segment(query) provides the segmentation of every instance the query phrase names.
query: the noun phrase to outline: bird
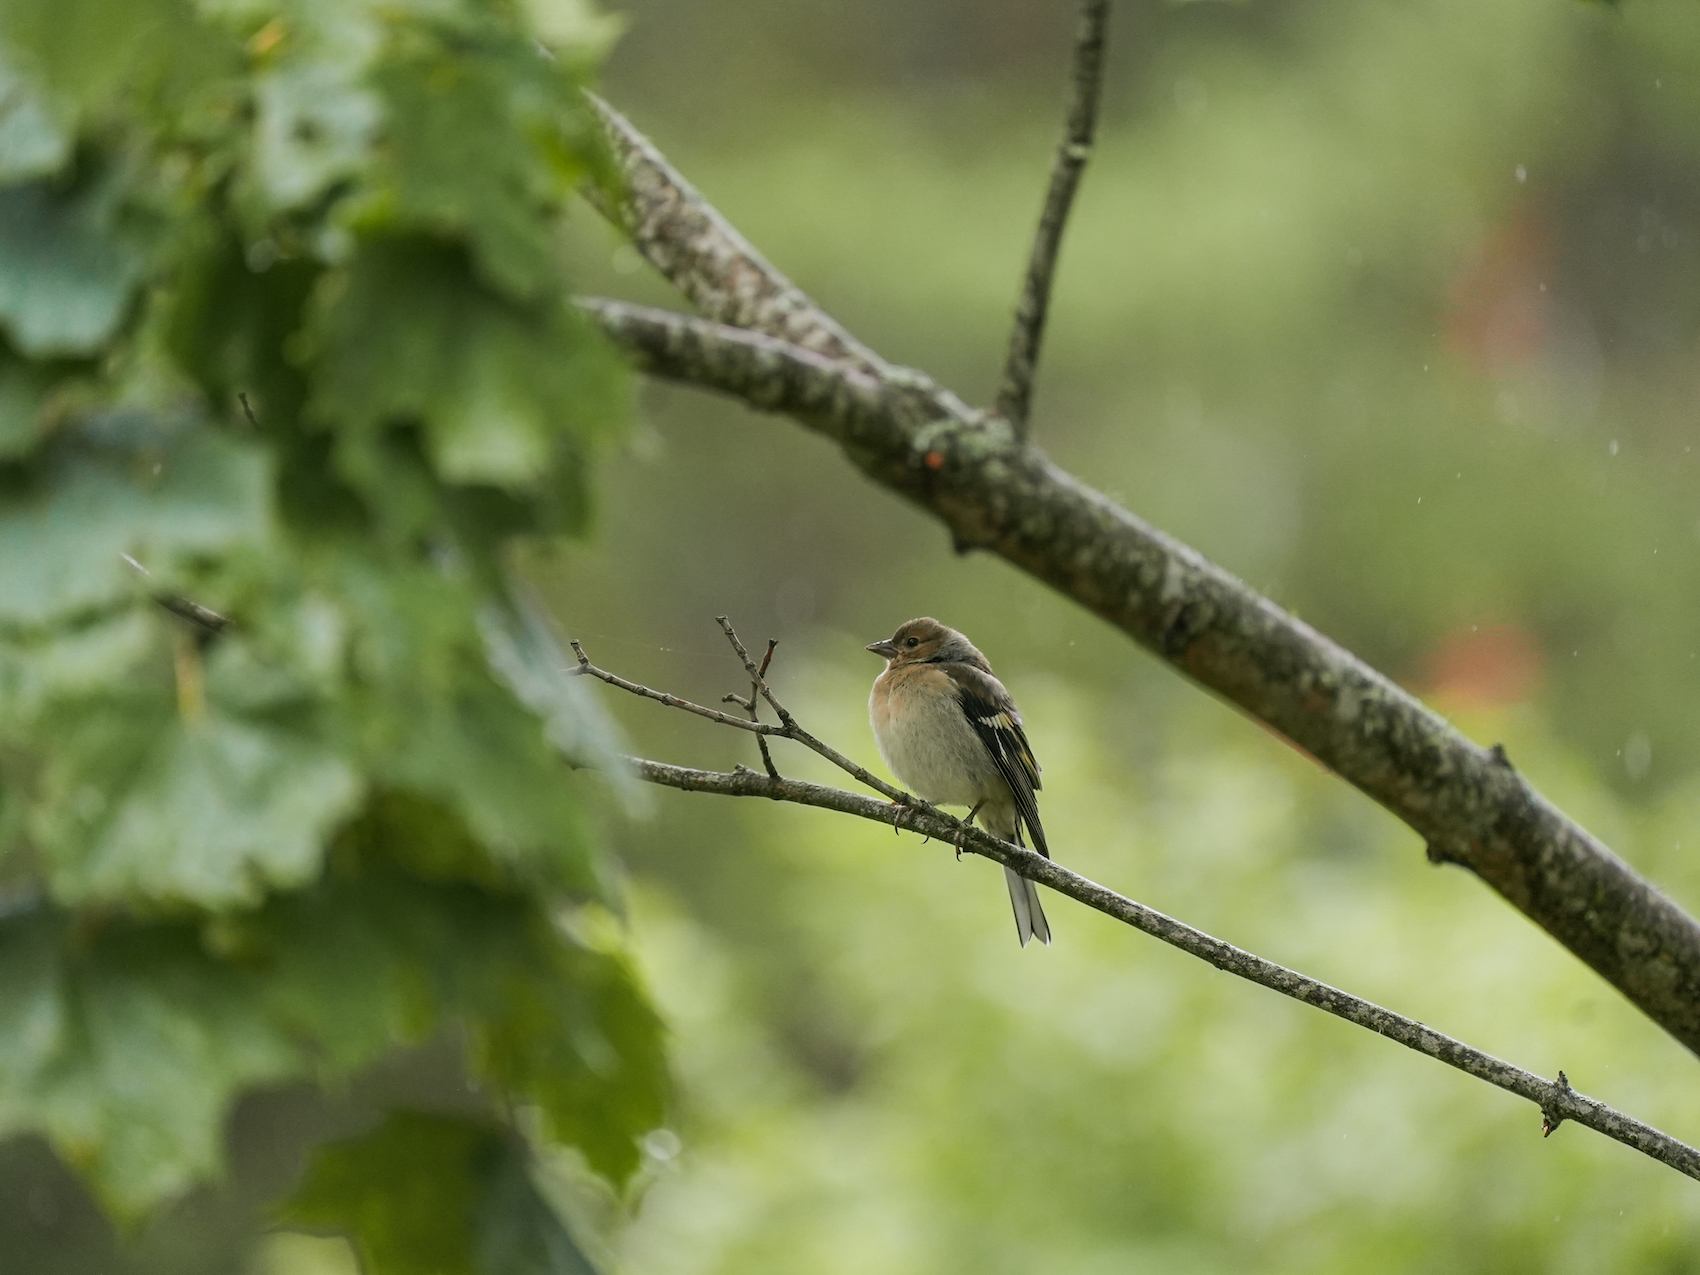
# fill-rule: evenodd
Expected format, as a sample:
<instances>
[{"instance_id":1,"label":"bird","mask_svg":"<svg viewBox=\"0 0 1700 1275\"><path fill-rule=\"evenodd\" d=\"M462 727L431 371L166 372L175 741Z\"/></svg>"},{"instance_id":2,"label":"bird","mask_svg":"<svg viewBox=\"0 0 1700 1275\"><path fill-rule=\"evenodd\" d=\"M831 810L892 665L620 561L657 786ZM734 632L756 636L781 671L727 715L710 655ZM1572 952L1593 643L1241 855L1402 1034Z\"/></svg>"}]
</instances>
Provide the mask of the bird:
<instances>
[{"instance_id":1,"label":"bird","mask_svg":"<svg viewBox=\"0 0 1700 1275\"><path fill-rule=\"evenodd\" d=\"M889 638L868 644L865 649L889 661L874 682L869 702L870 720L881 756L901 782L930 803L970 807L968 823L977 819L989 834L1022 846L1024 830L1038 854L1050 857L1037 806L1041 770L1028 743L1016 705L982 653L961 633L928 616L907 621ZM1034 883L1005 866L1004 871L1021 946L1033 938L1049 945L1052 936Z\"/></svg>"}]
</instances>

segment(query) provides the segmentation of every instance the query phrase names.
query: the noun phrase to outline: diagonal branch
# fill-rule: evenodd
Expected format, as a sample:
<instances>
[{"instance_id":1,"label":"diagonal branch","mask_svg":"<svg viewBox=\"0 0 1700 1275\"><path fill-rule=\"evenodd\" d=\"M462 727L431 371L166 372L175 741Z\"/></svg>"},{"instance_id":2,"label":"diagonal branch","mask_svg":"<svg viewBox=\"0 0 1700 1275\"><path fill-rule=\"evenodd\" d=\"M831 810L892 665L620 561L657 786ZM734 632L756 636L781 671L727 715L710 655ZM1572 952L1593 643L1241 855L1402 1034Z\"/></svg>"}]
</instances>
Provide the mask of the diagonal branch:
<instances>
[{"instance_id":1,"label":"diagonal branch","mask_svg":"<svg viewBox=\"0 0 1700 1275\"><path fill-rule=\"evenodd\" d=\"M596 187L587 185L584 192L611 219L623 226L640 252L705 314L715 320L784 339L829 359L846 361L868 370L884 367L883 360L853 337L767 261L710 205L622 115L595 94L586 95L600 116L625 181L625 202L609 209Z\"/></svg>"},{"instance_id":2,"label":"diagonal branch","mask_svg":"<svg viewBox=\"0 0 1700 1275\"><path fill-rule=\"evenodd\" d=\"M1700 1151L1571 1088L1562 1070L1552 1082L1434 1030L1417 1021L1238 948L1102 886L1030 850L1001 841L936 809L920 806L894 808L864 795L799 780L769 776L741 767L732 772L703 771L633 757L630 761L641 780L685 791L786 801L902 827L994 860L1035 881L1232 974L1370 1030L1536 1104L1543 1116L1543 1133L1549 1133L1565 1120L1575 1121L1692 1177L1700 1180Z\"/></svg>"},{"instance_id":3,"label":"diagonal branch","mask_svg":"<svg viewBox=\"0 0 1700 1275\"><path fill-rule=\"evenodd\" d=\"M940 519L958 545L987 548L1102 617L1175 668L1290 739L1420 833L1431 861L1466 865L1691 1050L1700 1051L1700 925L1579 825L1556 809L1515 770L1502 750L1478 746L1392 681L1193 550L1151 526L1017 440L998 418L928 415L931 393L827 359L781 341L676 314L606 301L583 303L611 337L654 375L730 394L755 407L786 414L840 444L859 469Z\"/></svg>"},{"instance_id":4,"label":"diagonal branch","mask_svg":"<svg viewBox=\"0 0 1700 1275\"><path fill-rule=\"evenodd\" d=\"M1043 336L1058 252L1072 203L1091 150L1100 94L1109 0L1082 0L1074 52L1071 99L1064 134L1054 158L1050 181L1030 256L994 410L1013 426L1018 438L1027 438L1033 380Z\"/></svg>"}]
</instances>

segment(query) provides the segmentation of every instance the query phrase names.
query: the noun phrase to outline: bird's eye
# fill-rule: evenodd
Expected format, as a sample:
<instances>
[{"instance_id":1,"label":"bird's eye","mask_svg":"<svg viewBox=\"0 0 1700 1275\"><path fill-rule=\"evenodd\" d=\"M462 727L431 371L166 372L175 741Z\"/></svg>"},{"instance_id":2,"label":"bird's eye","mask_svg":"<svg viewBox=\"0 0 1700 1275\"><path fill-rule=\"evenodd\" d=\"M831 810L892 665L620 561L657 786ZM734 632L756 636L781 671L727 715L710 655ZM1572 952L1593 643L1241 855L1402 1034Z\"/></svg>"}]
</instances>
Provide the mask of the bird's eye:
<instances>
[{"instance_id":1,"label":"bird's eye","mask_svg":"<svg viewBox=\"0 0 1700 1275\"><path fill-rule=\"evenodd\" d=\"M905 646L912 649L919 645L919 639L912 636L905 641Z\"/></svg>"}]
</instances>

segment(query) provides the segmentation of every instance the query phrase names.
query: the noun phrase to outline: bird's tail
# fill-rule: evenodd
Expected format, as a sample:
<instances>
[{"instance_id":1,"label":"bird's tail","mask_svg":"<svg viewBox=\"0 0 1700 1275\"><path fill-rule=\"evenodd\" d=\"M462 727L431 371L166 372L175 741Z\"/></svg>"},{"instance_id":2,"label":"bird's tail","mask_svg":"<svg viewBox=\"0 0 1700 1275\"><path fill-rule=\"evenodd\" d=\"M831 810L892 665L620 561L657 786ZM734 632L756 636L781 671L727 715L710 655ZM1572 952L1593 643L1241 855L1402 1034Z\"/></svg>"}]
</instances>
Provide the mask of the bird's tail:
<instances>
[{"instance_id":1,"label":"bird's tail","mask_svg":"<svg viewBox=\"0 0 1700 1275\"><path fill-rule=\"evenodd\" d=\"M1036 885L1006 866L1004 872L1014 912L1019 940L1024 948L1031 937L1047 945L1052 941L1047 921L1041 905Z\"/></svg>"},{"instance_id":2,"label":"bird's tail","mask_svg":"<svg viewBox=\"0 0 1700 1275\"><path fill-rule=\"evenodd\" d=\"M1048 945L1051 941L1049 926L1040 902L1037 885L1005 866L1004 872L1015 918L1019 941L1024 948L1031 938ZM981 823L995 837L1021 845L1026 845L1014 811L994 807L983 812Z\"/></svg>"}]
</instances>

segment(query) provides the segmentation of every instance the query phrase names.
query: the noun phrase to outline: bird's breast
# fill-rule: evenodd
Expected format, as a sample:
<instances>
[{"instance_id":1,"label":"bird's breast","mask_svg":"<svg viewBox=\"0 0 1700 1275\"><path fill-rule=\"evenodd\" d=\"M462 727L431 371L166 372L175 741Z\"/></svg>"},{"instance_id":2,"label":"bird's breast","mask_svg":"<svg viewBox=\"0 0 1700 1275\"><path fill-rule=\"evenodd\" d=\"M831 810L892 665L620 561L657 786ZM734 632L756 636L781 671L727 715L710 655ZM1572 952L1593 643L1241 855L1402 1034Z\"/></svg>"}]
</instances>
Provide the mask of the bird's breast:
<instances>
[{"instance_id":1,"label":"bird's breast","mask_svg":"<svg viewBox=\"0 0 1700 1275\"><path fill-rule=\"evenodd\" d=\"M879 750L889 768L904 785L928 801L940 804L971 806L1005 792L1007 786L954 698L929 698L918 707L912 698L903 712L895 711L894 698L877 681L870 702L870 720Z\"/></svg>"}]
</instances>

